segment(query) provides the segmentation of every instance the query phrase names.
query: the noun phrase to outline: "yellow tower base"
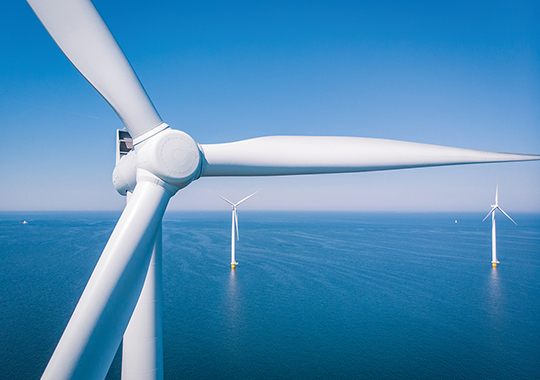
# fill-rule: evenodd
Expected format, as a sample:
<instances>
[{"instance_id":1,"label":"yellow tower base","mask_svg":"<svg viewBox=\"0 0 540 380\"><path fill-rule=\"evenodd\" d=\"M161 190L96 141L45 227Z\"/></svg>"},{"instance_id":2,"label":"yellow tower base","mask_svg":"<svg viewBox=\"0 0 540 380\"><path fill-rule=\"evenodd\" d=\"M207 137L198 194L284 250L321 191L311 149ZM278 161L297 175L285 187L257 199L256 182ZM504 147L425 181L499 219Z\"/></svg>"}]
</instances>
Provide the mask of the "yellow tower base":
<instances>
[{"instance_id":1,"label":"yellow tower base","mask_svg":"<svg viewBox=\"0 0 540 380\"><path fill-rule=\"evenodd\" d=\"M492 267L495 268L496 268L498 263L500 262L498 261L492 261Z\"/></svg>"},{"instance_id":2,"label":"yellow tower base","mask_svg":"<svg viewBox=\"0 0 540 380\"><path fill-rule=\"evenodd\" d=\"M235 262L237 263L231 263L231 269L235 269L235 266L239 263Z\"/></svg>"}]
</instances>

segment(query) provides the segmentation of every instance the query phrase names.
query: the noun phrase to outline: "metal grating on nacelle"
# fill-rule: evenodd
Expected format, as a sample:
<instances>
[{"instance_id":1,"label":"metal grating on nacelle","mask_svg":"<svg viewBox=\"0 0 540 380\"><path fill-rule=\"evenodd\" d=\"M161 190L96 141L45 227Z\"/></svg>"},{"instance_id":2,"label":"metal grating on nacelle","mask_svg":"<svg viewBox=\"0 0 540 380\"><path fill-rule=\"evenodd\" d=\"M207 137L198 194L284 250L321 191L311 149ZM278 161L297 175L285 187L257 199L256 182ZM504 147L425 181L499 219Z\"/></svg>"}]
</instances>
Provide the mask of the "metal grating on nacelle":
<instances>
[{"instance_id":1,"label":"metal grating on nacelle","mask_svg":"<svg viewBox=\"0 0 540 380\"><path fill-rule=\"evenodd\" d=\"M116 163L118 164L121 158L128 154L133 148L133 140L130 134L125 130L117 130L116 143Z\"/></svg>"}]
</instances>

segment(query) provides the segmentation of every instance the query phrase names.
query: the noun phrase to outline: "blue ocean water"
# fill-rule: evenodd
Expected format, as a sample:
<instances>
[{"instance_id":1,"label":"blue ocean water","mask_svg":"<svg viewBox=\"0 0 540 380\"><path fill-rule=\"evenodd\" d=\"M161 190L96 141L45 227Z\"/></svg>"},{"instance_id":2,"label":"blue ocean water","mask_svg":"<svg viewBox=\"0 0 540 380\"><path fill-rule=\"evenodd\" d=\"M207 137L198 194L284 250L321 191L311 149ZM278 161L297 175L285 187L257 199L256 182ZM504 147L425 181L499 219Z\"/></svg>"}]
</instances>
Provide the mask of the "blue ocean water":
<instances>
[{"instance_id":1,"label":"blue ocean water","mask_svg":"<svg viewBox=\"0 0 540 380\"><path fill-rule=\"evenodd\" d=\"M491 225L482 214L403 214L240 212L240 240L237 246L238 268L230 270L230 212L167 213L163 222L164 354L165 376L169 379L304 379L511 379L539 379L540 371L540 215L512 214L519 226L498 217L498 269L491 268ZM0 213L0 379L38 379L46 366L120 213ZM118 354L107 379L120 379L120 358Z\"/></svg>"}]
</instances>

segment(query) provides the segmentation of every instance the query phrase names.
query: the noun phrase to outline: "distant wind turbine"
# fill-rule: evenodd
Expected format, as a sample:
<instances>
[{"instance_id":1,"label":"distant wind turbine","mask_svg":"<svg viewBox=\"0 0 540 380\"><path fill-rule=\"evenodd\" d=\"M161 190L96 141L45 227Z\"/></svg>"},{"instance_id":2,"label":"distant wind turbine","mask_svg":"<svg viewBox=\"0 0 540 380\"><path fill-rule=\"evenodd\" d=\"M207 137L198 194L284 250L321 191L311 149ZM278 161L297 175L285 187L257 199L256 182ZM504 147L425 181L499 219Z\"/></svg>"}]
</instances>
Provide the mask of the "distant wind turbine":
<instances>
[{"instance_id":1,"label":"distant wind turbine","mask_svg":"<svg viewBox=\"0 0 540 380\"><path fill-rule=\"evenodd\" d=\"M244 202L260 191L260 189L236 203L234 203L217 193L212 191L213 193L217 195L232 206L232 217L231 240L231 268L234 269L237 264L238 264L235 259L235 234L236 236L236 240L239 240L238 220L237 211L237 206Z\"/></svg>"},{"instance_id":2,"label":"distant wind turbine","mask_svg":"<svg viewBox=\"0 0 540 380\"><path fill-rule=\"evenodd\" d=\"M491 214L492 218L492 266L495 268L499 262L496 256L496 227L495 214L495 210L499 210L515 224L517 224L506 212L499 207L498 202L498 185L497 183L496 191L495 204L491 206L491 210L488 214L483 220L484 222Z\"/></svg>"}]
</instances>

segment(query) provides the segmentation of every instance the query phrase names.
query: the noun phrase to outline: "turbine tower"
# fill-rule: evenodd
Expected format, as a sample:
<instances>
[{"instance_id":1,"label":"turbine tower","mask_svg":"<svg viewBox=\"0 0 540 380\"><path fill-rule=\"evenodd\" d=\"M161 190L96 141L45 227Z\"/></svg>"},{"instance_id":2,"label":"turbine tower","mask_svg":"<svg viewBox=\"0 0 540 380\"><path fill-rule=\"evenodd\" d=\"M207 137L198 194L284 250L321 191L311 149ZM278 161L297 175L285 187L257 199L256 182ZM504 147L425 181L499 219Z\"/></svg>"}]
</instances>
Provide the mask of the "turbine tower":
<instances>
[{"instance_id":1,"label":"turbine tower","mask_svg":"<svg viewBox=\"0 0 540 380\"><path fill-rule=\"evenodd\" d=\"M212 191L214 193L232 206L232 216L231 239L231 268L234 269L237 264L238 264L235 259L235 240L239 240L238 220L237 211L237 206L244 202L260 191L259 190L244 198L235 204L229 200L217 193Z\"/></svg>"},{"instance_id":2,"label":"turbine tower","mask_svg":"<svg viewBox=\"0 0 540 380\"><path fill-rule=\"evenodd\" d=\"M495 268L499 262L496 255L496 230L495 211L498 210L511 220L514 224L518 225L506 212L499 207L498 202L498 183L496 189L495 204L491 206L491 210L483 220L484 222L491 214L492 218L492 267Z\"/></svg>"},{"instance_id":3,"label":"turbine tower","mask_svg":"<svg viewBox=\"0 0 540 380\"><path fill-rule=\"evenodd\" d=\"M150 380L163 378L163 348L161 336L161 307L159 302L161 285L161 222L169 200L180 190L201 177L218 176L272 176L355 172L480 163L539 160L539 155L497 153L381 139L350 137L273 136L219 144L199 144L188 134L171 128L163 122L126 57L90 0L26 0L61 50L77 69L103 97L118 115L132 139L133 148L119 160L113 172L113 183L119 194L131 196L114 229L52 356L41 379L104 379L123 337L122 375L124 379L131 378ZM133 325L138 334L128 333Z\"/></svg>"}]
</instances>

